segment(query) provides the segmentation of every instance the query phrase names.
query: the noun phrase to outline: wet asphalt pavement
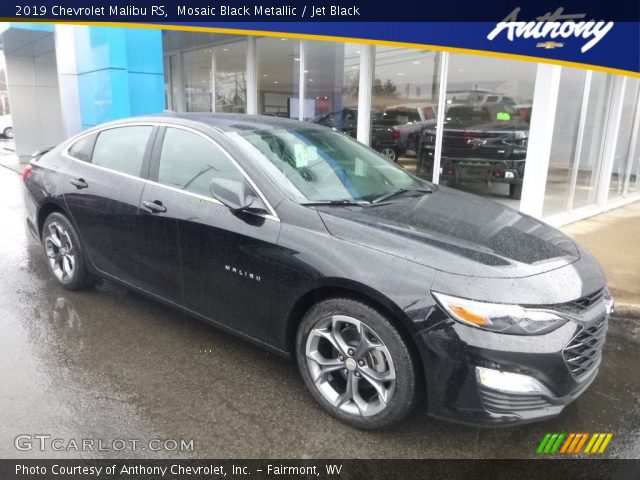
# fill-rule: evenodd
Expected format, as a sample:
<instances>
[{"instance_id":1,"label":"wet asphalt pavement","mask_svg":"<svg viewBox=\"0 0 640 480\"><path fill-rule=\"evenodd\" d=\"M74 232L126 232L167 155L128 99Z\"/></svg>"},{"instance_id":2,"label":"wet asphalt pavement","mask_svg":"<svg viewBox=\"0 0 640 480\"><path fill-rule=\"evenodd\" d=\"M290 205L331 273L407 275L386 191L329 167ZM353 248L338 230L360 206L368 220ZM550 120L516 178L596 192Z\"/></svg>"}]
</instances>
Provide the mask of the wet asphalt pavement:
<instances>
[{"instance_id":1,"label":"wet asphalt pavement","mask_svg":"<svg viewBox=\"0 0 640 480\"><path fill-rule=\"evenodd\" d=\"M48 273L40 246L29 234L25 226L21 179L16 173L0 165L0 382L0 458L72 457L278 458L511 458L534 457L536 447L546 432L610 432L614 434L605 457L640 458L640 321L613 319L599 377L586 393L566 409L560 417L541 424L499 429L482 429L455 425L431 419L420 408L407 420L392 429L372 432L357 431L330 418L317 406L306 391L294 362L278 357L116 285L102 282L92 289L72 293L59 286ZM105 439L107 446L114 439L170 439L195 441L193 451L62 451L16 450L13 439L20 434L47 434L60 439Z\"/></svg>"}]
</instances>

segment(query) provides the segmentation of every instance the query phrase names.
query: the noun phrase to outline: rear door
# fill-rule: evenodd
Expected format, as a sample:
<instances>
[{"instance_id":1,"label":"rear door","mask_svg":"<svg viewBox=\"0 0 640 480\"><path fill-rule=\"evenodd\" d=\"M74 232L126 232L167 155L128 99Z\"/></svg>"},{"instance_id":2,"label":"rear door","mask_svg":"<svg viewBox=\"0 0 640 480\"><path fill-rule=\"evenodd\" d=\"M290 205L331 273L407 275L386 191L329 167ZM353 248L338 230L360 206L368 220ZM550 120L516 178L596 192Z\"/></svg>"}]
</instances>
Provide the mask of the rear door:
<instances>
[{"instance_id":1,"label":"rear door","mask_svg":"<svg viewBox=\"0 0 640 480\"><path fill-rule=\"evenodd\" d=\"M109 128L80 139L68 149L67 156L74 161L69 162L64 181L65 189L64 198L82 239L88 257L96 269L122 281L139 286L141 261L139 248L140 232L138 221L138 208L144 184L140 176L148 168L151 140L155 131L153 125L127 125ZM89 148L86 144L88 140L92 142ZM85 139L85 146L80 144Z\"/></svg>"},{"instance_id":2,"label":"rear door","mask_svg":"<svg viewBox=\"0 0 640 480\"><path fill-rule=\"evenodd\" d=\"M141 201L141 209L149 244L143 251L151 271L158 272L165 278L177 275L174 265L182 264L180 276L182 282L183 304L187 309L213 321L260 340L267 340L268 327L262 305L273 296L274 257L278 248L276 244L281 224L275 217L244 213L235 213L213 198L210 189L211 180L215 177L246 182L248 189L255 189L233 159L211 137L190 129L177 127L167 127L160 135L162 142L159 150L154 149L151 178L158 183L146 185ZM161 234L166 238L177 227L179 255L170 256L171 244L164 245L158 250L153 247L154 239ZM165 211L153 213L149 209L149 203L160 204ZM176 288L175 283L169 279L168 288Z\"/></svg>"}]
</instances>

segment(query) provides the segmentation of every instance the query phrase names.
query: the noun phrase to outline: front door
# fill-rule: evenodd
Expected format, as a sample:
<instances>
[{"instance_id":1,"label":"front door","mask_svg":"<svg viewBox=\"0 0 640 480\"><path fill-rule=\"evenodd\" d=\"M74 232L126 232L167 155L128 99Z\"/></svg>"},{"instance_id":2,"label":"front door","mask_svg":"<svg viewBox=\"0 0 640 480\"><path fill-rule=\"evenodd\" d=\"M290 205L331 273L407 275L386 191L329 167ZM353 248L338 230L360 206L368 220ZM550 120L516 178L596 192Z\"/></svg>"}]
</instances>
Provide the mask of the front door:
<instances>
[{"instance_id":1,"label":"front door","mask_svg":"<svg viewBox=\"0 0 640 480\"><path fill-rule=\"evenodd\" d=\"M158 228L150 228L150 232L174 228L161 219L169 216L177 222L178 248L182 268L183 304L187 309L215 322L260 340L267 340L268 326L260 307L273 293L269 287L269 279L275 269L273 263L268 260L278 248L276 244L281 224L275 219L250 213L235 213L212 197L210 187L213 178L246 181L245 177L228 155L209 137L194 131L177 127L168 127L160 134L161 148L155 150L151 178L162 185L153 190L153 196L144 191L141 208L145 208L144 201L160 203L165 211L145 214L147 219L156 219ZM146 258L158 270L158 256L145 248ZM168 273L172 269L165 264Z\"/></svg>"}]
</instances>

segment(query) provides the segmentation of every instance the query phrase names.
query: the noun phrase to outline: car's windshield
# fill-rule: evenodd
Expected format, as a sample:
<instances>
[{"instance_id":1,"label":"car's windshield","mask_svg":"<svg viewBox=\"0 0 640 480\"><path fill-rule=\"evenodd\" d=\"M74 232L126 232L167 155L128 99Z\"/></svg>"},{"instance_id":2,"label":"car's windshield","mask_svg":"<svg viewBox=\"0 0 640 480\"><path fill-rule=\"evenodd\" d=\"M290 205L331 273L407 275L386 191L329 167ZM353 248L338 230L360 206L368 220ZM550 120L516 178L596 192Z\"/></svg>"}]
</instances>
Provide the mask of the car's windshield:
<instances>
[{"instance_id":1,"label":"car's windshield","mask_svg":"<svg viewBox=\"0 0 640 480\"><path fill-rule=\"evenodd\" d=\"M423 188L425 184L411 176L401 168L391 163L375 152L347 136L329 130L301 128L244 132L236 137L239 144L253 155L268 160L269 164L267 169L270 175L281 187L285 192L293 193L299 202L335 201L371 201L383 195L402 189Z\"/></svg>"},{"instance_id":2,"label":"car's windshield","mask_svg":"<svg viewBox=\"0 0 640 480\"><path fill-rule=\"evenodd\" d=\"M404 123L415 122L419 122L421 119L418 112L415 108L411 109L391 108L387 108L383 114L382 119L391 120L397 121L399 124Z\"/></svg>"},{"instance_id":3,"label":"car's windshield","mask_svg":"<svg viewBox=\"0 0 640 480\"><path fill-rule=\"evenodd\" d=\"M479 106L456 106L452 107L446 112L445 123L449 125L456 125L465 127L478 126L484 124L493 124L498 123L503 124L507 123L514 124L520 122L520 119L511 107L504 105L496 104L490 108Z\"/></svg>"}]
</instances>

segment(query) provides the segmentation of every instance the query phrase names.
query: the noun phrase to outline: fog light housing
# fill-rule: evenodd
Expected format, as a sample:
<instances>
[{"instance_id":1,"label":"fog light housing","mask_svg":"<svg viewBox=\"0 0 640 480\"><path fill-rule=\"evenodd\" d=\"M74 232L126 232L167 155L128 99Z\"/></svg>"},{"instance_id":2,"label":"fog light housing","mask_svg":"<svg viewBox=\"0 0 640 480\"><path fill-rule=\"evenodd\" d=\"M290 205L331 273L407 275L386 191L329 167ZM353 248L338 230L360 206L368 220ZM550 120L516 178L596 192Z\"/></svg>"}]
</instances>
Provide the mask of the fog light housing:
<instances>
[{"instance_id":1,"label":"fog light housing","mask_svg":"<svg viewBox=\"0 0 640 480\"><path fill-rule=\"evenodd\" d=\"M478 384L489 389L512 394L529 394L536 393L551 397L554 396L540 381L533 377L525 375L476 366L476 377Z\"/></svg>"}]
</instances>

